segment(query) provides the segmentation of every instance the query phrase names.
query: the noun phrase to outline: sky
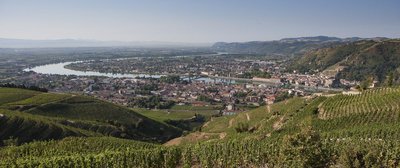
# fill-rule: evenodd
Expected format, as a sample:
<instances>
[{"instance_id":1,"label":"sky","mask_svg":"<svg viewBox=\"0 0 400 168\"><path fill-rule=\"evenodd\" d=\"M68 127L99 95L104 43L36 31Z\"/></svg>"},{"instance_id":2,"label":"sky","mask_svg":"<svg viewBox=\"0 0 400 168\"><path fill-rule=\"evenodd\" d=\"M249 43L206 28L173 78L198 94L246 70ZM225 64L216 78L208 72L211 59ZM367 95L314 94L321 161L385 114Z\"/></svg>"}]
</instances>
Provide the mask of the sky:
<instances>
[{"instance_id":1,"label":"sky","mask_svg":"<svg viewBox=\"0 0 400 168\"><path fill-rule=\"evenodd\" d=\"M400 38L400 0L0 0L0 38L37 39L85 39L109 41L149 41L206 43L222 41L231 42L276 40L289 37L314 36L321 35L341 37L381 37Z\"/></svg>"}]
</instances>

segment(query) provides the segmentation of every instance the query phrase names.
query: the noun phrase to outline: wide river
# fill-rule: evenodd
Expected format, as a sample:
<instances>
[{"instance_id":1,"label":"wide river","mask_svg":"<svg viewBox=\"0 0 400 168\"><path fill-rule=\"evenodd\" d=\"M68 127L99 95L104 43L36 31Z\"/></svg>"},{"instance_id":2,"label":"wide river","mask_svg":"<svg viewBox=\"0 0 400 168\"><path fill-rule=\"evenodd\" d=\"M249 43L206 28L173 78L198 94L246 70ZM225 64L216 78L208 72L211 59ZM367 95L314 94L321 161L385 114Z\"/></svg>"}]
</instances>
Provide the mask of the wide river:
<instances>
[{"instance_id":1,"label":"wide river","mask_svg":"<svg viewBox=\"0 0 400 168\"><path fill-rule=\"evenodd\" d=\"M159 78L164 75L135 74L131 74L111 73L104 73L92 71L81 71L73 70L65 68L65 64L66 65L73 63L78 63L83 62L85 61L76 61L74 62L67 62L51 64L44 65L38 66L31 68L24 69L26 72L33 71L37 73L44 74L66 75L87 76L102 76L114 78L125 78L146 77ZM231 83L233 84L239 82L253 82L252 80L246 79L234 79L223 77L199 77L192 80L194 80L208 82L216 82ZM342 91L342 89L329 88L306 86L297 86L306 89L318 90L322 90L327 91L327 90L338 91ZM185 76L181 76L184 80L188 80L189 79ZM269 84L265 83L265 84L273 86L277 86L273 84Z\"/></svg>"},{"instance_id":2,"label":"wide river","mask_svg":"<svg viewBox=\"0 0 400 168\"><path fill-rule=\"evenodd\" d=\"M113 73L106 73L91 71L81 71L73 70L65 68L66 65L73 63L79 63L83 61L77 61L75 62L66 62L51 64L44 65L38 66L31 68L24 69L26 72L33 71L37 73L43 74L64 75L88 76L102 76L114 78L126 78L145 77L159 78L164 75L135 74L131 74ZM236 81L234 80L217 78L201 77L193 80L205 81L206 82L221 82L232 83L236 83ZM182 76L183 79L187 79L187 77Z\"/></svg>"}]
</instances>

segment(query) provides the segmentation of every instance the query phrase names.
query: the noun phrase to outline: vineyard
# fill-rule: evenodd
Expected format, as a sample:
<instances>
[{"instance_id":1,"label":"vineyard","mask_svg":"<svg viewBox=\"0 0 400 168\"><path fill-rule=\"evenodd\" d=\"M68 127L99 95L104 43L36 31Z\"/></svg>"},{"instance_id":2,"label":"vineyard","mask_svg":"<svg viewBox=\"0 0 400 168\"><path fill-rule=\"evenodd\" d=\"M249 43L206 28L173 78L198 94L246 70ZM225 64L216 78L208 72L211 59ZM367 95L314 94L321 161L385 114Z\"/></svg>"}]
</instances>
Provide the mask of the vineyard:
<instances>
[{"instance_id":1,"label":"vineyard","mask_svg":"<svg viewBox=\"0 0 400 168\"><path fill-rule=\"evenodd\" d=\"M161 142L180 135L181 130L169 125L148 118L130 109L89 97L78 95L50 93L46 93L20 89L8 88L0 88L0 122L0 140L16 139L17 144L25 143L35 140L44 140L59 139L70 136L108 136L146 141Z\"/></svg>"},{"instance_id":2,"label":"vineyard","mask_svg":"<svg viewBox=\"0 0 400 168\"><path fill-rule=\"evenodd\" d=\"M330 166L343 167L398 167L400 160L400 144L396 141L387 142L383 141L351 140L335 141L331 142L320 139L318 135L311 131L307 131L300 134L286 137L281 141L258 140L254 139L244 140L232 140L221 142L206 142L190 145L171 147L166 147L123 140L102 138L96 139L69 138L58 142L53 141L44 143L40 142L33 143L17 147L7 147L0 152L0 157L5 158L0 161L0 167L163 167L167 168L172 167L288 167L326 167Z\"/></svg>"},{"instance_id":3,"label":"vineyard","mask_svg":"<svg viewBox=\"0 0 400 168\"><path fill-rule=\"evenodd\" d=\"M358 95L338 95L331 97L316 97L308 99L298 97L231 116L215 117L204 125L201 130L179 138L181 143L166 146L158 143L151 143L103 136L102 134L84 135L87 137L69 137L58 140L32 142L19 145L11 145L0 148L0 167L329 167L400 167L400 137L398 119L400 88L380 88L372 90L367 90ZM50 123L54 117L49 110L43 112L36 110L27 110L27 117L45 123ZM79 98L56 98L60 104L78 104L84 107L92 103L97 104L98 100ZM85 119L88 115L79 115L72 112L68 118L73 119ZM62 125L54 125L74 131L73 127ZM5 116L11 116L13 111L4 111ZM35 118L35 114L42 114L40 119ZM25 112L18 112L14 115L20 114ZM104 111L100 116L106 115ZM77 132L83 134L89 132Z\"/></svg>"},{"instance_id":4,"label":"vineyard","mask_svg":"<svg viewBox=\"0 0 400 168\"><path fill-rule=\"evenodd\" d=\"M362 139L391 139L395 140L400 138L400 134L396 131L400 128L398 124L399 118L400 92L400 88L380 88L376 89L365 91L358 95L339 95L329 98L318 106L318 117L313 124L315 128L317 128L325 134L326 136L334 138L356 137Z\"/></svg>"},{"instance_id":5,"label":"vineyard","mask_svg":"<svg viewBox=\"0 0 400 168\"><path fill-rule=\"evenodd\" d=\"M326 101L320 106L320 112L318 117L322 119L332 119L342 117L346 117L359 114L364 116L364 122L383 121L396 121L399 119L400 99L400 88L381 88L377 89L365 91L361 94L357 95L340 95L330 98Z\"/></svg>"}]
</instances>

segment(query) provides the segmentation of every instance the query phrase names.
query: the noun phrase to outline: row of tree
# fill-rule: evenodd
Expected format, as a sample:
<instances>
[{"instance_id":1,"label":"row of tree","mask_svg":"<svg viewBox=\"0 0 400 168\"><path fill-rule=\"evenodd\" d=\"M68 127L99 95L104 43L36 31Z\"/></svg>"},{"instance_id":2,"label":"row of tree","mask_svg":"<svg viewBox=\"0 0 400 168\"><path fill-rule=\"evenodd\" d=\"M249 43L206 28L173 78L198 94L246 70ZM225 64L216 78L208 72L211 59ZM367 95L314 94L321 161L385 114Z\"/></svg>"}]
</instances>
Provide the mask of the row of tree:
<instances>
[{"instance_id":1,"label":"row of tree","mask_svg":"<svg viewBox=\"0 0 400 168\"><path fill-rule=\"evenodd\" d=\"M0 87L11 88L16 88L25 89L37 91L44 92L48 92L48 89L44 88L42 88L35 86L18 85L11 83L6 83L4 84L0 84Z\"/></svg>"}]
</instances>

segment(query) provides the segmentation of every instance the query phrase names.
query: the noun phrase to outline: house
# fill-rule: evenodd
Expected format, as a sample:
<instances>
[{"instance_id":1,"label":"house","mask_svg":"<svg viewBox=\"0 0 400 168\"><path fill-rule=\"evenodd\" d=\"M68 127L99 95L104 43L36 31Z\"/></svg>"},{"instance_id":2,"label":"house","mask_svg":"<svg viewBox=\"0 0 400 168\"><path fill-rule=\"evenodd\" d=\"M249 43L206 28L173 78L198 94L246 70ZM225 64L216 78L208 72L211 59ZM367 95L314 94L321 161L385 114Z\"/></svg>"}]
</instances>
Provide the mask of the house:
<instances>
[{"instance_id":1,"label":"house","mask_svg":"<svg viewBox=\"0 0 400 168\"><path fill-rule=\"evenodd\" d=\"M181 102L176 105L181 106L186 105L186 103L185 102Z\"/></svg>"},{"instance_id":2,"label":"house","mask_svg":"<svg viewBox=\"0 0 400 168\"><path fill-rule=\"evenodd\" d=\"M273 104L275 102L275 98L276 99L274 95L270 95L272 96L267 96L265 99L266 104L269 105Z\"/></svg>"},{"instance_id":3,"label":"house","mask_svg":"<svg viewBox=\"0 0 400 168\"><path fill-rule=\"evenodd\" d=\"M226 110L229 111L234 111L235 109L235 105L234 104L230 104L226 106Z\"/></svg>"},{"instance_id":4,"label":"house","mask_svg":"<svg viewBox=\"0 0 400 168\"><path fill-rule=\"evenodd\" d=\"M343 91L342 94L347 95L357 95L362 93L358 91L357 91Z\"/></svg>"},{"instance_id":5,"label":"house","mask_svg":"<svg viewBox=\"0 0 400 168\"><path fill-rule=\"evenodd\" d=\"M224 110L223 115L235 115L239 112L228 111L225 111Z\"/></svg>"},{"instance_id":6,"label":"house","mask_svg":"<svg viewBox=\"0 0 400 168\"><path fill-rule=\"evenodd\" d=\"M369 87L370 88L375 88L373 87L377 86L378 83L380 83L376 80L374 80Z\"/></svg>"}]
</instances>

